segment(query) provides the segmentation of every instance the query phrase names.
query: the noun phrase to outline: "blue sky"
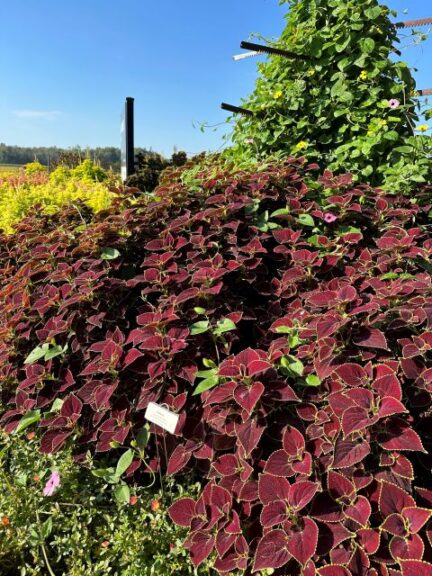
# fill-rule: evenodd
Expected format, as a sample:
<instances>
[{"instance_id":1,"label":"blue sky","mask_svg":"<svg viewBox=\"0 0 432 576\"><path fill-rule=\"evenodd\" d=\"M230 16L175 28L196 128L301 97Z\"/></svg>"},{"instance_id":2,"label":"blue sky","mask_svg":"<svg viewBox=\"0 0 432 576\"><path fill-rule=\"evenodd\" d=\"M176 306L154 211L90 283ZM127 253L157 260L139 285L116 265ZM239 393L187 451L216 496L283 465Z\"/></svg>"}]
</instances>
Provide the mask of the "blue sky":
<instances>
[{"instance_id":1,"label":"blue sky","mask_svg":"<svg viewBox=\"0 0 432 576\"><path fill-rule=\"evenodd\" d=\"M273 38L283 30L285 8L272 0L103 0L0 0L0 87L0 142L21 145L93 146L120 145L120 119L124 97L135 96L136 144L169 155L175 146L190 153L219 149L225 124L215 132L211 129L201 132L193 123L219 124L224 122L227 114L220 110L222 100L235 104L253 88L256 75L256 59L233 63L231 56L240 52L239 43L254 31ZM432 38L420 47L405 47L404 58L417 69L418 87L432 87L432 73L428 72L432 55ZM432 16L430 0L389 0L389 7L400 11L400 20ZM402 45L411 43L408 37Z\"/></svg>"}]
</instances>

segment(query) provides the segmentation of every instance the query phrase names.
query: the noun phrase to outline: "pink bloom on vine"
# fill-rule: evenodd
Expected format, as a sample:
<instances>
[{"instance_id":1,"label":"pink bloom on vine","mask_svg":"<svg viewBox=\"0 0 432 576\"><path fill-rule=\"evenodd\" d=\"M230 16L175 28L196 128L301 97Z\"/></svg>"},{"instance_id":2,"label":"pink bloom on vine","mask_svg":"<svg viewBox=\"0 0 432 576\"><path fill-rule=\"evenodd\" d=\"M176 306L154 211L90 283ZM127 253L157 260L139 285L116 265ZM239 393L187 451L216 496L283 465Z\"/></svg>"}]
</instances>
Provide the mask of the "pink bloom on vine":
<instances>
[{"instance_id":1,"label":"pink bloom on vine","mask_svg":"<svg viewBox=\"0 0 432 576\"><path fill-rule=\"evenodd\" d=\"M329 224L334 222L337 220L337 216L331 212L328 212L324 214L324 221Z\"/></svg>"},{"instance_id":2,"label":"pink bloom on vine","mask_svg":"<svg viewBox=\"0 0 432 576\"><path fill-rule=\"evenodd\" d=\"M56 490L60 485L60 476L58 472L57 471L53 471L44 488L43 491L44 496L49 496L53 495Z\"/></svg>"},{"instance_id":3,"label":"pink bloom on vine","mask_svg":"<svg viewBox=\"0 0 432 576\"><path fill-rule=\"evenodd\" d=\"M397 109L400 105L400 101L396 99L390 99L388 102L389 107L392 109Z\"/></svg>"}]
</instances>

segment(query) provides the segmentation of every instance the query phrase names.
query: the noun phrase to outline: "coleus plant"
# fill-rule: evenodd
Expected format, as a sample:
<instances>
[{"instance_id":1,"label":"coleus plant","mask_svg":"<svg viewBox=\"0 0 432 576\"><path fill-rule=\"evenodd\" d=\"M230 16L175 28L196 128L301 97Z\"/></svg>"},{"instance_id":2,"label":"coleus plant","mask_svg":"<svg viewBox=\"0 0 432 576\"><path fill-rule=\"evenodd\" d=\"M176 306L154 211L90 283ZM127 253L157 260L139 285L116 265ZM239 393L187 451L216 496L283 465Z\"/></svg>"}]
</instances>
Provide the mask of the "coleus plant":
<instances>
[{"instance_id":1,"label":"coleus plant","mask_svg":"<svg viewBox=\"0 0 432 576\"><path fill-rule=\"evenodd\" d=\"M432 574L431 522L432 498L431 464L432 350L432 234L429 220L431 188L425 185L406 197L389 196L382 190L354 184L349 174L337 177L327 170L321 176L314 165L290 158L252 173L230 170L217 162L196 174L192 188L180 170L167 176L153 196L135 197L130 189L110 209L93 218L84 207L70 207L52 216L35 213L21 223L15 235L0 238L0 372L3 406L2 425L9 434L35 424L42 429L41 451L52 452L72 442L79 462L90 449L96 458L131 459L123 476L146 482L148 474L200 474L204 484L199 499L182 498L170 507L171 519L190 530L185 543L196 566L208 559L219 574L273 574L336 576L426 576ZM150 402L159 402L181 416L173 436L153 425L144 446L139 441L145 429L144 411Z\"/></svg>"}]
</instances>

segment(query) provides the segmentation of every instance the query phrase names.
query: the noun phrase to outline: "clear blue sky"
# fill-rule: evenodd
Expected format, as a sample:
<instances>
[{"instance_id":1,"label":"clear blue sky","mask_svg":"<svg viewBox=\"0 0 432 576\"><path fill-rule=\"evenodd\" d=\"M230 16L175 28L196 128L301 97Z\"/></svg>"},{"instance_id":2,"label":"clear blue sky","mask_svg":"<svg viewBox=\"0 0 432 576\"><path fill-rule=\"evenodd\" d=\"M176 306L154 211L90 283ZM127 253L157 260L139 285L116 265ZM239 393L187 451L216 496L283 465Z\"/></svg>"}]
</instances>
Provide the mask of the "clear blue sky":
<instances>
[{"instance_id":1,"label":"clear blue sky","mask_svg":"<svg viewBox=\"0 0 432 576\"><path fill-rule=\"evenodd\" d=\"M240 52L239 43L254 31L270 37L278 36L283 28L286 6L280 7L275 0L115 0L0 0L0 142L20 145L99 146L120 144L120 118L124 96L135 96L136 124L136 144L170 155L174 145L190 153L219 149L225 126L217 131L208 130L203 134L192 122L222 123L227 116L220 108L221 100L235 104L253 88L256 75L256 59L234 63L230 56ZM418 87L432 87L432 38L420 47L404 49L404 56L411 65L418 67ZM389 0L390 7L400 11L400 19L432 16L431 0ZM401 14L408 7L409 13Z\"/></svg>"}]
</instances>

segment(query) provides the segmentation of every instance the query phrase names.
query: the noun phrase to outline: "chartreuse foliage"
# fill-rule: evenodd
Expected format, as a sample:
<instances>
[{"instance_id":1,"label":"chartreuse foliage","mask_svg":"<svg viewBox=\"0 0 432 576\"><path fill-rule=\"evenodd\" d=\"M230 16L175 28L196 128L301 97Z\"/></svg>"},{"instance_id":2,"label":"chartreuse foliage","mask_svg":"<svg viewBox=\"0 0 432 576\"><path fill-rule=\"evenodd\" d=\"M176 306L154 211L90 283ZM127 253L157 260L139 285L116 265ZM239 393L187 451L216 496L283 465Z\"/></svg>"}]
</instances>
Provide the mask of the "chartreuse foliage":
<instances>
[{"instance_id":1,"label":"chartreuse foliage","mask_svg":"<svg viewBox=\"0 0 432 576\"><path fill-rule=\"evenodd\" d=\"M81 200L95 212L107 208L115 196L103 182L107 180L108 174L89 160L85 160L82 164L73 169L68 169L60 166L49 175L43 166L36 162L26 166L23 172L0 176L0 228L9 233L13 231L14 225L34 207L39 205L45 213L52 213L65 204Z\"/></svg>"},{"instance_id":2,"label":"chartreuse foliage","mask_svg":"<svg viewBox=\"0 0 432 576\"><path fill-rule=\"evenodd\" d=\"M184 495L169 508L173 521L190 531L185 544L196 567L208 561L220 575L254 573L297 576L430 576L432 484L430 471L432 384L430 364L432 349L432 230L430 224L430 186L417 187L408 197L354 184L350 174L337 177L293 158L251 172L227 171L215 162L210 169L184 177L181 170L166 177L154 196L127 198L84 224L73 206L53 215L33 214L0 242L0 378L5 410L1 419L5 432L39 429L43 454L71 446L78 460L97 462L96 477L114 487L117 500L126 500L125 478L148 486L159 469L163 475L199 474L205 484L199 496ZM153 427L146 433L144 412L150 400L164 404L181 416L174 436Z\"/></svg>"},{"instance_id":3,"label":"chartreuse foliage","mask_svg":"<svg viewBox=\"0 0 432 576\"><path fill-rule=\"evenodd\" d=\"M375 0L280 0L289 5L286 27L275 46L306 56L309 60L292 60L279 56L272 56L258 66L260 74L254 92L244 100L244 106L255 112L255 117L239 117L233 133L234 147L225 153L242 164L273 155L302 155L337 173L349 170L358 181L385 186L389 192L408 191L413 183L428 181L432 175L431 162L432 144L429 136L416 136L415 125L419 108L415 82L407 65L391 52L398 42L397 32L389 17L397 15Z\"/></svg>"},{"instance_id":4,"label":"chartreuse foliage","mask_svg":"<svg viewBox=\"0 0 432 576\"><path fill-rule=\"evenodd\" d=\"M125 576L183 576L210 573L204 567L197 572L188 560L186 551L181 546L185 531L172 524L167 513L167 508L173 496L197 493L197 484L184 490L170 482L172 494L164 496L158 489L132 485L128 500L119 504L113 501L113 486L90 472L99 472L92 460L87 460L85 469L74 464L69 449L57 455L40 455L34 434L24 432L8 436L0 433L0 563L2 576L44 576L51 574L73 576L105 576L110 573ZM44 496L43 489L53 469L60 475L60 485L52 496Z\"/></svg>"}]
</instances>

